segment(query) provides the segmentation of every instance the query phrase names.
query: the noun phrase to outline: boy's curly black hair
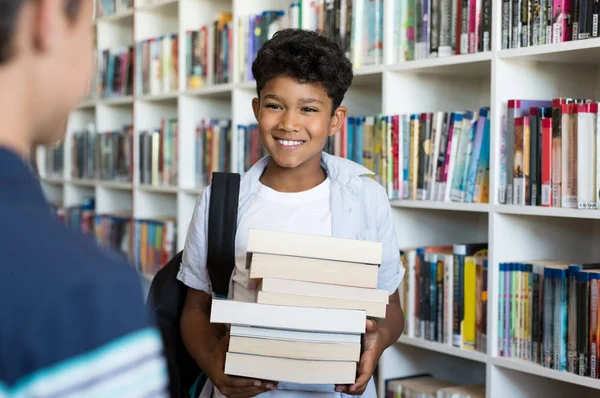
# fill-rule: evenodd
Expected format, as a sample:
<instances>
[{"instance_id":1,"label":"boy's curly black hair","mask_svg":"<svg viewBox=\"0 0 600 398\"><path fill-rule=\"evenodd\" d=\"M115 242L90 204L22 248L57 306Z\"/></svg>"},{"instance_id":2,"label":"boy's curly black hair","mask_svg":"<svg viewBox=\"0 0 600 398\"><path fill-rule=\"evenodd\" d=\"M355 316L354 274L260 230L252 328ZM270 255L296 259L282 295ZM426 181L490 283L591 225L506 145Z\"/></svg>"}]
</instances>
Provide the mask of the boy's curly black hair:
<instances>
[{"instance_id":1,"label":"boy's curly black hair","mask_svg":"<svg viewBox=\"0 0 600 398\"><path fill-rule=\"evenodd\" d=\"M295 29L285 29L278 32L259 49L257 56L252 66L252 72L257 84L257 92L259 96L261 91L270 79L283 75L295 78L302 83L317 83L321 85L332 100L333 104L332 114L340 105L345 94L353 79L353 73L352 64L336 43L314 31Z\"/></svg>"}]
</instances>

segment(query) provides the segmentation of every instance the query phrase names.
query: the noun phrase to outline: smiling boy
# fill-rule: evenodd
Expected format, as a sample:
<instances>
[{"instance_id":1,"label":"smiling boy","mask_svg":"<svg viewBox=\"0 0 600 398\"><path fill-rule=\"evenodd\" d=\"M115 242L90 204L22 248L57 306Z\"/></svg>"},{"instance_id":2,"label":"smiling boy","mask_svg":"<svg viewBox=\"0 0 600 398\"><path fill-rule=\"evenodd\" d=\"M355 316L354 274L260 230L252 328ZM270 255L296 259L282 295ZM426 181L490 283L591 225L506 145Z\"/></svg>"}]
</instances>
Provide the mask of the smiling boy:
<instances>
[{"instance_id":1,"label":"smiling boy","mask_svg":"<svg viewBox=\"0 0 600 398\"><path fill-rule=\"evenodd\" d=\"M229 299L254 302L256 293L245 268L248 229L252 228L378 241L383 243L383 260L379 269L378 288L387 290L390 295L386 317L378 323L368 320L357 380L353 385L320 386L320 397L338 397L343 394L376 396L372 375L381 353L396 341L402 332L404 320L397 289L403 275L390 206L385 190L371 178L372 172L358 164L323 152L327 139L341 129L348 111L341 103L353 78L352 65L336 44L314 32L288 29L276 33L259 51L252 68L257 84L257 97L252 102L261 141L269 154L250 169L241 179L236 242L236 263L229 290ZM178 278L189 287L182 318L182 336L188 350L220 393L229 397L249 397L261 394L277 397L296 397L310 395L317 386L300 386L287 383L276 383L228 376L223 373L224 356L227 350L228 335L221 336L209 323L211 290L206 261L208 206L210 195L210 186L198 199L186 240L182 264Z\"/></svg>"}]
</instances>

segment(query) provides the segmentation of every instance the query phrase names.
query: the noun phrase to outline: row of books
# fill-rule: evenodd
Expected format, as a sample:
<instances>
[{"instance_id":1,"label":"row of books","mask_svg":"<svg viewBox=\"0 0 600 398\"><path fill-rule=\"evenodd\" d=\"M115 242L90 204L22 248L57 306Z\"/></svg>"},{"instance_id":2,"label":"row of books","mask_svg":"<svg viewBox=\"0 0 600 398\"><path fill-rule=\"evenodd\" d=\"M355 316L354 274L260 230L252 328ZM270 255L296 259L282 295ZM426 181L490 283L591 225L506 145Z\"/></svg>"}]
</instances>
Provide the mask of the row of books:
<instances>
[{"instance_id":1,"label":"row of books","mask_svg":"<svg viewBox=\"0 0 600 398\"><path fill-rule=\"evenodd\" d=\"M417 337L470 350L486 352L487 336L487 243L470 243L445 246L427 247L401 250L401 257L407 270L401 289L402 302L406 313L404 333L411 337Z\"/></svg>"},{"instance_id":2,"label":"row of books","mask_svg":"<svg viewBox=\"0 0 600 398\"><path fill-rule=\"evenodd\" d=\"M98 62L95 79L95 93L92 93L98 98L115 98L133 95L133 73L134 51L133 46L122 46L122 47L100 50L98 52Z\"/></svg>"},{"instance_id":3,"label":"row of books","mask_svg":"<svg viewBox=\"0 0 600 398\"><path fill-rule=\"evenodd\" d=\"M502 0L502 20L501 24L502 42L502 49L517 48L599 37L598 20L600 13L600 5L597 1L583 0Z\"/></svg>"},{"instance_id":4,"label":"row of books","mask_svg":"<svg viewBox=\"0 0 600 398\"><path fill-rule=\"evenodd\" d=\"M134 220L133 262L139 271L147 275L154 275L176 254L177 244L177 224L175 218L166 217L147 220L138 219Z\"/></svg>"},{"instance_id":5,"label":"row of books","mask_svg":"<svg viewBox=\"0 0 600 398\"><path fill-rule=\"evenodd\" d=\"M132 234L132 229L131 214L127 213L101 214L96 214L95 197L85 197L80 205L71 206L66 208L60 203L51 203L51 209L58 220L65 223L68 227L85 235L94 238L99 245L111 251L119 254L129 261L132 260L131 240Z\"/></svg>"},{"instance_id":6,"label":"row of books","mask_svg":"<svg viewBox=\"0 0 600 398\"><path fill-rule=\"evenodd\" d=\"M139 183L158 186L173 185L177 185L178 177L178 147L179 127L177 118L161 119L161 127L150 130L139 131Z\"/></svg>"},{"instance_id":7,"label":"row of books","mask_svg":"<svg viewBox=\"0 0 600 398\"><path fill-rule=\"evenodd\" d=\"M186 68L186 82L188 88L200 88L207 84L224 84L232 82L233 58L233 18L231 13L219 13L212 24L203 26L197 30L190 30L186 31L186 46L185 50Z\"/></svg>"},{"instance_id":8,"label":"row of books","mask_svg":"<svg viewBox=\"0 0 600 398\"><path fill-rule=\"evenodd\" d=\"M108 16L117 15L127 11L133 9L133 0L94 0L94 18L99 18Z\"/></svg>"},{"instance_id":9,"label":"row of books","mask_svg":"<svg viewBox=\"0 0 600 398\"><path fill-rule=\"evenodd\" d=\"M403 199L487 203L489 199L489 178L490 112L488 107L480 109L478 113L470 111L458 112L439 112L385 116L349 117L342 130L331 139L325 148L327 152L347 158L365 166L375 173L377 181L385 186L391 199Z\"/></svg>"},{"instance_id":10,"label":"row of books","mask_svg":"<svg viewBox=\"0 0 600 398\"><path fill-rule=\"evenodd\" d=\"M71 157L72 165L72 177L77 179L104 180L127 182L132 182L133 162L133 125L127 125L121 130L98 133L94 124L90 124L85 130L74 131L72 137Z\"/></svg>"},{"instance_id":11,"label":"row of books","mask_svg":"<svg viewBox=\"0 0 600 398\"><path fill-rule=\"evenodd\" d=\"M394 45L393 62L399 62L463 54L491 51L492 0L467 0L463 1L441 0L437 1L425 0L395 0L394 21Z\"/></svg>"},{"instance_id":12,"label":"row of books","mask_svg":"<svg viewBox=\"0 0 600 398\"><path fill-rule=\"evenodd\" d=\"M240 125L234 130L229 119L201 119L196 128L195 155L195 182L197 187L207 186L213 171L228 171L242 173L246 171L267 153L261 143L257 124Z\"/></svg>"},{"instance_id":13,"label":"row of books","mask_svg":"<svg viewBox=\"0 0 600 398\"><path fill-rule=\"evenodd\" d=\"M581 209L596 209L600 200L598 192L597 169L600 164L596 146L600 141L596 138L600 132L597 103L589 99L556 98L552 100L509 100L503 122L500 167L499 202L505 204L524 205Z\"/></svg>"},{"instance_id":14,"label":"row of books","mask_svg":"<svg viewBox=\"0 0 600 398\"><path fill-rule=\"evenodd\" d=\"M48 178L56 178L60 179L64 178L64 149L65 144L64 139L60 139L54 146L45 146L39 147L43 157L43 177ZM36 169L39 166L36 158L35 160Z\"/></svg>"},{"instance_id":15,"label":"row of books","mask_svg":"<svg viewBox=\"0 0 600 398\"><path fill-rule=\"evenodd\" d=\"M400 378L390 379L386 380L386 398L418 397L419 398L486 398L486 393L485 384L459 385L449 381L436 378L427 373L422 373Z\"/></svg>"},{"instance_id":16,"label":"row of books","mask_svg":"<svg viewBox=\"0 0 600 398\"><path fill-rule=\"evenodd\" d=\"M253 296L243 300L213 300L210 318L212 324L230 324L230 340L224 370L225 374L284 382L318 384L352 384L355 380L361 353L361 334L366 332L366 318L385 318L389 297L388 291L378 289L378 266L381 262L381 243L284 232L249 229L248 234L248 253L247 266L250 280L249 293Z\"/></svg>"},{"instance_id":17,"label":"row of books","mask_svg":"<svg viewBox=\"0 0 600 398\"><path fill-rule=\"evenodd\" d=\"M368 65L383 64L383 42L385 2L381 0L317 0L310 2L309 6L304 8L305 12L302 16L303 28L310 30L317 30L337 43L356 68ZM292 4L292 10L289 14L294 15L293 9L294 4Z\"/></svg>"},{"instance_id":18,"label":"row of books","mask_svg":"<svg viewBox=\"0 0 600 398\"><path fill-rule=\"evenodd\" d=\"M177 236L177 226L175 218L139 219L133 219L130 213L97 214L94 197L87 197L83 199L82 204L65 208L60 203L52 203L51 207L56 217L70 228L92 238L101 246L115 253L122 255L126 260L135 265L139 271L148 275L153 275L162 267L176 254Z\"/></svg>"},{"instance_id":19,"label":"row of books","mask_svg":"<svg viewBox=\"0 0 600 398\"><path fill-rule=\"evenodd\" d=\"M170 93L179 90L179 75L178 50L179 42L178 34L171 34L136 42L136 87L137 95L154 95Z\"/></svg>"},{"instance_id":20,"label":"row of books","mask_svg":"<svg viewBox=\"0 0 600 398\"><path fill-rule=\"evenodd\" d=\"M599 310L598 305L600 274L600 263L592 263L565 261L536 260L530 261L503 263L499 264L500 273L498 291L499 308L498 315L498 351L501 356L521 359L534 362L548 368L596 378L600 377L598 362L600 355L598 337L600 333Z\"/></svg>"}]
</instances>

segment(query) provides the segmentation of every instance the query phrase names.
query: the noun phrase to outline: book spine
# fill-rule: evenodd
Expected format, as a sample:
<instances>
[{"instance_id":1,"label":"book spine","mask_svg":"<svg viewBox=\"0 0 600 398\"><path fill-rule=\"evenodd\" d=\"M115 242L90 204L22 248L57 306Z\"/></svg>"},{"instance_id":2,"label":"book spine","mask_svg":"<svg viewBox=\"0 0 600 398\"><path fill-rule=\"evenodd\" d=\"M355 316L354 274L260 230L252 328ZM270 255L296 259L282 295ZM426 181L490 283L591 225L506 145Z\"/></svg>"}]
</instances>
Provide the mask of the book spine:
<instances>
[{"instance_id":1,"label":"book spine","mask_svg":"<svg viewBox=\"0 0 600 398\"><path fill-rule=\"evenodd\" d=\"M531 45L530 28L529 21L530 23L530 14L531 8L530 3L535 0L521 0L521 10L520 14L521 20L521 47L527 47Z\"/></svg>"},{"instance_id":2,"label":"book spine","mask_svg":"<svg viewBox=\"0 0 600 398\"><path fill-rule=\"evenodd\" d=\"M416 200L427 200L427 187L428 171L431 142L432 124L432 113L422 113L420 116L420 121L419 125L420 129L419 134L418 159L417 186L417 193Z\"/></svg>"},{"instance_id":3,"label":"book spine","mask_svg":"<svg viewBox=\"0 0 600 398\"><path fill-rule=\"evenodd\" d=\"M530 41L531 45L536 46L540 44L540 36L541 20L540 16L541 8L540 0L530 0L530 10L529 15L530 19L529 24L530 29L529 32Z\"/></svg>"},{"instance_id":4,"label":"book spine","mask_svg":"<svg viewBox=\"0 0 600 398\"><path fill-rule=\"evenodd\" d=\"M501 42L501 49L507 49L511 48L512 20L512 0L502 0L502 12L501 35L502 33Z\"/></svg>"},{"instance_id":5,"label":"book spine","mask_svg":"<svg viewBox=\"0 0 600 398\"><path fill-rule=\"evenodd\" d=\"M600 6L600 0L592 0L591 17L591 37L598 37L600 36L599 32L599 28Z\"/></svg>"},{"instance_id":6,"label":"book spine","mask_svg":"<svg viewBox=\"0 0 600 398\"><path fill-rule=\"evenodd\" d=\"M562 182L561 191L562 196L561 201L563 208L577 208L577 113L577 104L566 104L562 106L561 135L562 148L561 169L562 176L561 177Z\"/></svg>"},{"instance_id":7,"label":"book spine","mask_svg":"<svg viewBox=\"0 0 600 398\"><path fill-rule=\"evenodd\" d=\"M513 193L512 203L516 205L524 205L524 201L525 197L524 193L525 185L525 159L524 154L525 150L524 146L525 132L525 117L515 117L514 140L513 155L514 163L512 169L512 179Z\"/></svg>"},{"instance_id":8,"label":"book spine","mask_svg":"<svg viewBox=\"0 0 600 398\"><path fill-rule=\"evenodd\" d=\"M500 357L506 356L506 353L504 349L504 345L505 311L504 307L505 299L505 285L506 263L499 263L499 274L498 297L498 337L497 342L498 352Z\"/></svg>"},{"instance_id":9,"label":"book spine","mask_svg":"<svg viewBox=\"0 0 600 398\"><path fill-rule=\"evenodd\" d=\"M573 41L578 40L580 27L580 0L573 0L571 7L570 19L571 25L571 35L569 39Z\"/></svg>"},{"instance_id":10,"label":"book spine","mask_svg":"<svg viewBox=\"0 0 600 398\"><path fill-rule=\"evenodd\" d=\"M577 209L596 209L596 178L595 174L596 168L594 163L596 158L596 142L595 144L598 106L595 102L590 104L579 104L577 115L577 136L576 140L577 164L577 187L576 191L577 197Z\"/></svg>"},{"instance_id":11,"label":"book spine","mask_svg":"<svg viewBox=\"0 0 600 398\"><path fill-rule=\"evenodd\" d=\"M580 272L577 277L577 331L578 363L577 374L584 376L588 375L589 343L589 337L590 333L589 324L589 273L585 272Z\"/></svg>"},{"instance_id":12,"label":"book spine","mask_svg":"<svg viewBox=\"0 0 600 398\"><path fill-rule=\"evenodd\" d=\"M429 57L438 57L439 48L440 44L440 15L441 11L440 8L441 4L439 3L443 0L430 0L431 2L430 18L431 18L430 24L429 41L430 45L429 52Z\"/></svg>"},{"instance_id":13,"label":"book spine","mask_svg":"<svg viewBox=\"0 0 600 398\"><path fill-rule=\"evenodd\" d=\"M553 367L554 352L553 347L553 337L555 317L554 304L554 270L549 268L545 268L544 271L543 298L544 314L543 323L544 327L543 338L543 350L544 356L542 364L544 367L551 368Z\"/></svg>"},{"instance_id":14,"label":"book spine","mask_svg":"<svg viewBox=\"0 0 600 398\"><path fill-rule=\"evenodd\" d=\"M511 37L512 43L511 48L520 48L522 43L521 37L522 35L522 22L521 15L522 1L528 1L526 0L512 0L512 33Z\"/></svg>"},{"instance_id":15,"label":"book spine","mask_svg":"<svg viewBox=\"0 0 600 398\"><path fill-rule=\"evenodd\" d=\"M453 54L452 49L452 4L452 0L441 0L439 8L440 12L439 37L438 57L444 57L449 56Z\"/></svg>"},{"instance_id":16,"label":"book spine","mask_svg":"<svg viewBox=\"0 0 600 398\"><path fill-rule=\"evenodd\" d=\"M598 378L597 355L598 347L597 343L598 329L597 327L598 323L598 274L591 274L590 287L589 316L590 333L589 336L589 376L593 378Z\"/></svg>"},{"instance_id":17,"label":"book spine","mask_svg":"<svg viewBox=\"0 0 600 398\"><path fill-rule=\"evenodd\" d=\"M553 43L557 43L569 41L571 37L571 0L554 0L553 13Z\"/></svg>"},{"instance_id":18,"label":"book spine","mask_svg":"<svg viewBox=\"0 0 600 398\"><path fill-rule=\"evenodd\" d=\"M580 0L579 5L579 25L578 40L588 39L592 37L592 14L593 0Z\"/></svg>"},{"instance_id":19,"label":"book spine","mask_svg":"<svg viewBox=\"0 0 600 398\"><path fill-rule=\"evenodd\" d=\"M464 272L464 256L455 254L453 257L454 261L453 266L453 290L454 294L453 307L453 338L452 345L456 347L462 347L462 319L463 295L461 279L462 279Z\"/></svg>"},{"instance_id":20,"label":"book spine","mask_svg":"<svg viewBox=\"0 0 600 398\"><path fill-rule=\"evenodd\" d=\"M470 23L469 14L470 6L470 2L475 0L462 0L461 16L460 39L460 54L469 54L469 29Z\"/></svg>"},{"instance_id":21,"label":"book spine","mask_svg":"<svg viewBox=\"0 0 600 398\"><path fill-rule=\"evenodd\" d=\"M568 282L569 286L568 301L568 331L567 354L567 368L568 372L576 374L577 373L579 356L578 355L578 327L577 322L578 300L577 302L578 291L577 272L581 269L581 265L570 265L568 271Z\"/></svg>"}]
</instances>

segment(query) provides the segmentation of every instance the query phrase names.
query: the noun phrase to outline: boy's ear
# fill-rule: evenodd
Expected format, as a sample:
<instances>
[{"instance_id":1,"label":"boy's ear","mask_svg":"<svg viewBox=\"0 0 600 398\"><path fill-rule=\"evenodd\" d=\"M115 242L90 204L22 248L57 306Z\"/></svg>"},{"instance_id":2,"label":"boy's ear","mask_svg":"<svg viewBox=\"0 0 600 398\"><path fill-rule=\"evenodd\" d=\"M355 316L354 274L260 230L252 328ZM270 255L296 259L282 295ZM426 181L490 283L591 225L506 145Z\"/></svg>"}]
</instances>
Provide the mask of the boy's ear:
<instances>
[{"instance_id":1,"label":"boy's ear","mask_svg":"<svg viewBox=\"0 0 600 398\"><path fill-rule=\"evenodd\" d=\"M252 101L252 106L255 118L256 118L257 122L258 122L260 106L260 102L258 98L253 98Z\"/></svg>"},{"instance_id":2,"label":"boy's ear","mask_svg":"<svg viewBox=\"0 0 600 398\"><path fill-rule=\"evenodd\" d=\"M33 12L35 13L33 30L34 34L34 44L37 51L46 52L53 50L60 38L58 28L61 22L63 22L61 18L67 18L63 15L62 2L57 0L41 0L37 2Z\"/></svg>"},{"instance_id":3,"label":"boy's ear","mask_svg":"<svg viewBox=\"0 0 600 398\"><path fill-rule=\"evenodd\" d=\"M347 117L348 112L346 106L339 106L335 111L331 119L331 123L330 127L329 136L332 136L342 129L342 127Z\"/></svg>"}]
</instances>

